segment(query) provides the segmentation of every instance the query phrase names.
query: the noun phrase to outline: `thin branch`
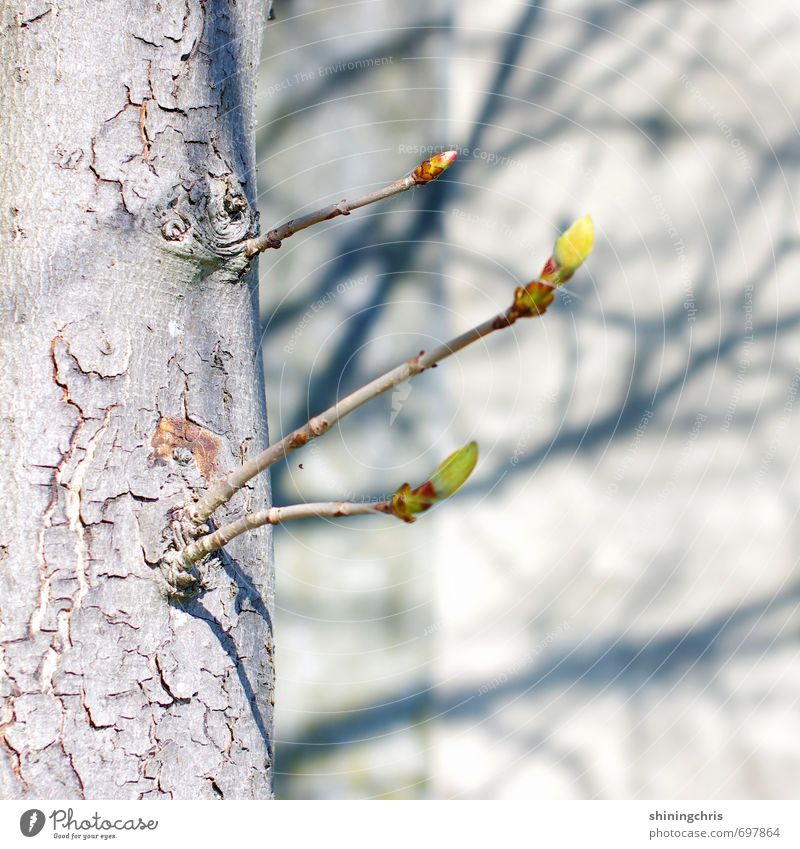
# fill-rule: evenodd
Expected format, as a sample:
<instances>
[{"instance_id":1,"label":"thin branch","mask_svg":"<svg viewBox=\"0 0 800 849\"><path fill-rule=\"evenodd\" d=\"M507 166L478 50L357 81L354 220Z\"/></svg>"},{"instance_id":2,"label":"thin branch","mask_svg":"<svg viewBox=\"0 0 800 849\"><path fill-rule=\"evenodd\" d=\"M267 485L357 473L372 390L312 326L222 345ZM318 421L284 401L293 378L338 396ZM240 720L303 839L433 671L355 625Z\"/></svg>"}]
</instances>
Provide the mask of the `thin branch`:
<instances>
[{"instance_id":1,"label":"thin branch","mask_svg":"<svg viewBox=\"0 0 800 849\"><path fill-rule=\"evenodd\" d=\"M343 418L373 399L440 362L465 347L497 330L510 326L516 319L512 308L480 324L450 341L427 353L423 352L389 371L360 388L261 452L225 478L215 482L199 501L187 508L190 518L198 523L204 521L220 506L228 501L254 477L281 459L324 433Z\"/></svg>"},{"instance_id":2,"label":"thin branch","mask_svg":"<svg viewBox=\"0 0 800 849\"><path fill-rule=\"evenodd\" d=\"M438 154L423 162L408 175L385 186L351 201L345 200L327 206L296 219L292 219L262 235L248 240L244 244L244 256L251 257L270 248L279 248L283 240L304 229L339 216L348 215L353 211L373 203L393 197L419 185L423 185L437 179L457 158L457 151L453 150Z\"/></svg>"},{"instance_id":3,"label":"thin branch","mask_svg":"<svg viewBox=\"0 0 800 849\"><path fill-rule=\"evenodd\" d=\"M206 555L227 545L231 540L244 533L265 525L277 525L291 520L312 517L339 517L372 514L390 514L392 506L391 501L373 502L357 502L344 501L340 502L309 503L273 508L248 514L196 540L181 551L178 556L179 565L186 569Z\"/></svg>"},{"instance_id":4,"label":"thin branch","mask_svg":"<svg viewBox=\"0 0 800 849\"><path fill-rule=\"evenodd\" d=\"M513 303L508 309L428 352L422 352L355 391L260 453L224 478L215 482L197 502L186 507L187 518L198 524L203 522L220 506L228 501L255 476L295 450L324 433L340 420L374 398L430 368L462 349L494 332L513 325L519 318L543 315L554 299L555 288L568 281L589 254L593 243L593 224L587 216L579 220L558 239L553 254L546 263L539 278L515 290Z\"/></svg>"},{"instance_id":5,"label":"thin branch","mask_svg":"<svg viewBox=\"0 0 800 849\"><path fill-rule=\"evenodd\" d=\"M417 515L425 512L437 503L448 498L458 491L472 473L478 460L478 445L473 441L453 452L441 462L427 480L414 489L407 483L402 484L389 499L376 502L358 502L346 501L295 505L248 514L198 539L178 552L175 561L179 569L189 570L193 563L212 551L222 547L238 535L266 524L277 524L293 519L314 516L329 516L334 517L380 513L392 515L406 523L414 523ZM176 538L182 540L182 528Z\"/></svg>"}]
</instances>

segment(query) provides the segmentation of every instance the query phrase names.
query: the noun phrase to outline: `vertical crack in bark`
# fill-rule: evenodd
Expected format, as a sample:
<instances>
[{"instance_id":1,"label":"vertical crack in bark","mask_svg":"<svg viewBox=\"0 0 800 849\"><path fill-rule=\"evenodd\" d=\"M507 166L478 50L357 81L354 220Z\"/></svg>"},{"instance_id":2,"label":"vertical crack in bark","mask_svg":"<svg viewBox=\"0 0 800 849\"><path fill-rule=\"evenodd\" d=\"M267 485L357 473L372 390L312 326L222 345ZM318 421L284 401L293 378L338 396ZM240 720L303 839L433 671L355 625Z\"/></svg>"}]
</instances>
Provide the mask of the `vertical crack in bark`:
<instances>
[{"instance_id":1,"label":"vertical crack in bark","mask_svg":"<svg viewBox=\"0 0 800 849\"><path fill-rule=\"evenodd\" d=\"M98 423L97 418L88 415L71 395L67 377L61 373L58 357L59 344L63 347L81 371L80 364L70 350L64 335L59 334L52 340L50 350L53 363L53 380L62 391L62 400L75 410L77 419L69 438L69 443L53 473L51 497L43 515L38 541L38 564L40 575L40 589L39 602L30 619L29 630L32 637L40 632L50 602L52 579L57 570L52 569L47 557L47 531L54 526L54 518L60 506L64 513L58 524L66 523L74 540L74 575L78 590L72 595L70 607L56 614L57 629L40 665L39 678L40 691L53 697L60 714L60 728L58 738L65 758L83 795L84 783L71 753L66 747L64 736L64 724L69 711L62 697L54 692L53 679L59 667L65 647L72 644L70 626L72 614L81 607L83 599L89 589L89 550L82 513L85 481L95 457L101 439L108 429L116 403L102 409L102 420ZM92 423L97 427L84 445L80 443ZM18 778L23 782L21 754L17 753Z\"/></svg>"},{"instance_id":2,"label":"vertical crack in bark","mask_svg":"<svg viewBox=\"0 0 800 849\"><path fill-rule=\"evenodd\" d=\"M80 608L83 599L89 587L88 568L89 554L85 536L85 527L81 514L83 498L83 487L87 472L94 458L98 443L108 428L112 412L117 405L112 405L105 409L102 422L87 443L83 458L78 462L70 479L66 484L65 511L70 530L75 534L76 572L79 589L73 599L73 610Z\"/></svg>"},{"instance_id":3,"label":"vertical crack in bark","mask_svg":"<svg viewBox=\"0 0 800 849\"><path fill-rule=\"evenodd\" d=\"M143 147L142 156L144 162L150 169L155 174L155 170L150 160L150 155L152 147L152 141L149 136L147 125L147 110L150 99L144 98L140 107L139 128L142 139L142 143Z\"/></svg>"},{"instance_id":4,"label":"vertical crack in bark","mask_svg":"<svg viewBox=\"0 0 800 849\"><path fill-rule=\"evenodd\" d=\"M165 675L158 653L156 653L153 658L155 667L158 673L161 685L163 689L172 700L171 704L179 701L188 702L190 699L180 699L173 694L170 688Z\"/></svg>"},{"instance_id":5,"label":"vertical crack in bark","mask_svg":"<svg viewBox=\"0 0 800 849\"><path fill-rule=\"evenodd\" d=\"M66 756L80 788L82 798L86 799L85 785L82 777L75 763L73 753L66 750L63 740L63 735L62 733L61 741L63 750ZM59 699L64 717L67 712L63 699Z\"/></svg>"},{"instance_id":6,"label":"vertical crack in bark","mask_svg":"<svg viewBox=\"0 0 800 849\"><path fill-rule=\"evenodd\" d=\"M9 763L14 774L22 786L24 792L26 795L29 789L29 785L23 774L21 756L21 752L13 747L6 737L4 733L0 730L0 737L3 747L9 752Z\"/></svg>"},{"instance_id":7,"label":"vertical crack in bark","mask_svg":"<svg viewBox=\"0 0 800 849\"><path fill-rule=\"evenodd\" d=\"M57 738L60 748L68 763L75 777L80 789L81 798L86 799L85 787L83 779L75 763L73 753L67 749L65 737L65 722L69 714L69 710L62 696L55 696L55 700L58 706L60 714L59 721L59 732Z\"/></svg>"},{"instance_id":8,"label":"vertical crack in bark","mask_svg":"<svg viewBox=\"0 0 800 849\"><path fill-rule=\"evenodd\" d=\"M61 389L64 402L75 409L78 419L70 437L69 444L53 473L53 493L43 516L38 542L38 563L40 575L40 587L39 602L30 619L29 630L32 637L39 633L50 599L51 575L46 552L46 531L53 526L53 517L60 502L60 493L64 491L64 515L75 538L75 577L78 584L78 591L73 598L72 610L78 609L89 587L88 568L89 555L85 535L85 527L81 514L83 499L83 488L87 473L94 459L99 441L108 429L113 411L118 405L114 404L103 409L103 419L83 449L78 446L87 425L92 419L71 396L66 379L61 376L57 359L57 346L60 341L76 363L63 336L59 334L51 341L51 355L53 362L53 380ZM50 661L49 652L42 669L42 686L50 684L56 666ZM80 449L84 454L76 464L68 480L66 471Z\"/></svg>"},{"instance_id":9,"label":"vertical crack in bark","mask_svg":"<svg viewBox=\"0 0 800 849\"><path fill-rule=\"evenodd\" d=\"M48 649L41 666L40 677L40 685L42 693L53 694L53 677L58 667L60 659L60 654L52 644Z\"/></svg>"},{"instance_id":10,"label":"vertical crack in bark","mask_svg":"<svg viewBox=\"0 0 800 849\"><path fill-rule=\"evenodd\" d=\"M33 637L39 632L42 620L49 602L51 578L48 568L45 546L46 531L52 526L52 516L58 504L58 486L56 478L59 470L56 469L52 486L51 498L44 512L38 537L37 554L37 562L39 573L39 603L32 613L29 623L29 632ZM62 463L66 462L66 458L62 458Z\"/></svg>"},{"instance_id":11,"label":"vertical crack in bark","mask_svg":"<svg viewBox=\"0 0 800 849\"><path fill-rule=\"evenodd\" d=\"M70 396L67 384L60 376L56 349L59 342L67 344L60 332L53 339L50 346L50 353L53 365L52 379L62 391L62 400L75 409L78 418L71 434L68 446L54 471L52 485L52 495L43 515L38 541L38 564L40 576L39 604L33 613L29 622L29 633L33 636L39 633L50 599L51 576L46 552L46 531L52 527L53 517L58 506L63 473L65 468L72 458L77 446L86 418L81 408Z\"/></svg>"},{"instance_id":12,"label":"vertical crack in bark","mask_svg":"<svg viewBox=\"0 0 800 849\"><path fill-rule=\"evenodd\" d=\"M0 725L0 742L9 754L9 762L12 771L20 783L26 795L29 790L29 784L25 778L23 773L21 752L13 746L6 736L6 729L14 726L16 722L16 715L13 697L8 700L8 708L9 716L7 720Z\"/></svg>"}]
</instances>

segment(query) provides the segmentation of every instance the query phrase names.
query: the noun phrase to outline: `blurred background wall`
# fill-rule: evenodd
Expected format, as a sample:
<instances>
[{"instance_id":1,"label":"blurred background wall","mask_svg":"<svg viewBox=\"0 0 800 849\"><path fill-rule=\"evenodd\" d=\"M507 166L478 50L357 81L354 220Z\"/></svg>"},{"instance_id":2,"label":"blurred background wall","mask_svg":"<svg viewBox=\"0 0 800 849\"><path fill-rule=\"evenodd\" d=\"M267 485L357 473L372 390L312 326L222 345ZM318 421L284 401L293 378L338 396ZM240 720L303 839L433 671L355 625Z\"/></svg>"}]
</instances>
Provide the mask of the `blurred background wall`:
<instances>
[{"instance_id":1,"label":"blurred background wall","mask_svg":"<svg viewBox=\"0 0 800 849\"><path fill-rule=\"evenodd\" d=\"M561 227L588 211L597 227L596 251L543 319L519 323L370 405L274 470L275 502L372 496L424 478L448 452L474 437L482 447L478 470L461 494L412 526L371 519L294 523L277 531L277 794L284 798L796 798L800 792L798 497L797 425L800 406L800 296L797 210L800 16L792 0L698 0L514 2L510 0L363 0L345 3L275 0L276 19L266 29L259 96L259 173L262 228L404 175L437 146L459 148L459 161L439 182L297 235L261 259L263 346L272 436L276 438L379 372L505 308L516 285L537 275Z\"/></svg>"}]
</instances>

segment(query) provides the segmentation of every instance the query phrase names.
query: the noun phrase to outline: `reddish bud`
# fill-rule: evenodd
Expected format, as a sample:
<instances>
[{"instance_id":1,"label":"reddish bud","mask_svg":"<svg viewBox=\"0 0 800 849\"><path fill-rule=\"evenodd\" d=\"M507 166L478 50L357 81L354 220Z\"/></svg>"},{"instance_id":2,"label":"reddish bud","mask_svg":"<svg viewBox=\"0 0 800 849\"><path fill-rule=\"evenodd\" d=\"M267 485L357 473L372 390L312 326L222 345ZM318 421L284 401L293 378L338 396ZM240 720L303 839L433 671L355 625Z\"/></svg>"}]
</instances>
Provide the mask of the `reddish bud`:
<instances>
[{"instance_id":1,"label":"reddish bud","mask_svg":"<svg viewBox=\"0 0 800 849\"><path fill-rule=\"evenodd\" d=\"M554 287L539 280L535 280L522 287L518 287L515 292L513 309L517 317L531 317L543 314L554 300Z\"/></svg>"},{"instance_id":2,"label":"reddish bud","mask_svg":"<svg viewBox=\"0 0 800 849\"><path fill-rule=\"evenodd\" d=\"M412 173L413 180L420 184L429 182L438 178L443 172L449 168L456 159L458 155L457 150L450 150L445 152L439 153L421 163Z\"/></svg>"}]
</instances>

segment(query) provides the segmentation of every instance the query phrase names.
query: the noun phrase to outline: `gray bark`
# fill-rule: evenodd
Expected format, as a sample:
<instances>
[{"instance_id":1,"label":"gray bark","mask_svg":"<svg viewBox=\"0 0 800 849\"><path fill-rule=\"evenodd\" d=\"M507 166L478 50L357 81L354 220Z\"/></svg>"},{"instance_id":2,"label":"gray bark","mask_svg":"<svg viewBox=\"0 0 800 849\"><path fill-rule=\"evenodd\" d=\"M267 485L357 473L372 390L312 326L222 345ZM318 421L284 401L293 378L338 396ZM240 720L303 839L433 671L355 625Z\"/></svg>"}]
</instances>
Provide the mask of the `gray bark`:
<instances>
[{"instance_id":1,"label":"gray bark","mask_svg":"<svg viewBox=\"0 0 800 849\"><path fill-rule=\"evenodd\" d=\"M272 644L270 617L272 590L270 529L262 528L235 541L223 557L204 565L205 592L188 601L167 597L160 564L170 545L169 512L216 474L225 473L267 443L263 385L255 337L257 279L235 244L256 232L253 104L263 5L256 0L149 0L139 3L33 0L0 10L0 51L3 155L0 164L0 403L3 409L0 484L0 786L4 798L264 798L271 794ZM259 480L219 514L218 521L269 504L268 482Z\"/></svg>"}]
</instances>

